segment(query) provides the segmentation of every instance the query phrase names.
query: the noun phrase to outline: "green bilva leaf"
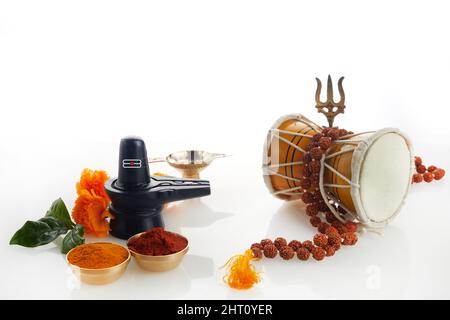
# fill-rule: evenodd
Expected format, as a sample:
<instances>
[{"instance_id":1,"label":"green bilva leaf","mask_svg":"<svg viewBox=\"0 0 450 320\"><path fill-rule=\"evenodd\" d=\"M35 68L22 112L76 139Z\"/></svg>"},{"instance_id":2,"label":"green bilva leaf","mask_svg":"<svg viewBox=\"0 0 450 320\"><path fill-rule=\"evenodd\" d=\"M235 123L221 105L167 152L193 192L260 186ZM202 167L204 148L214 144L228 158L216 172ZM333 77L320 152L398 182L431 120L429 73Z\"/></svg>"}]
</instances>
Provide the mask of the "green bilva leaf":
<instances>
[{"instance_id":1,"label":"green bilva leaf","mask_svg":"<svg viewBox=\"0 0 450 320\"><path fill-rule=\"evenodd\" d=\"M59 198L53 202L50 208L46 213L46 217L52 217L57 219L63 222L69 229L73 228L74 224L72 221L66 206L62 199L60 198Z\"/></svg>"},{"instance_id":2,"label":"green bilva leaf","mask_svg":"<svg viewBox=\"0 0 450 320\"><path fill-rule=\"evenodd\" d=\"M77 225L67 233L63 240L61 251L61 252L65 254L67 253L72 249L78 246L79 245L84 244L85 241L84 236L84 226L79 224L77 224Z\"/></svg>"},{"instance_id":3,"label":"green bilva leaf","mask_svg":"<svg viewBox=\"0 0 450 320\"><path fill-rule=\"evenodd\" d=\"M56 239L59 235L64 234L68 231L68 229L65 223L53 217L45 217L35 221L27 221L13 236L10 241L10 245L18 245L26 247L35 247L47 244L51 242Z\"/></svg>"}]
</instances>

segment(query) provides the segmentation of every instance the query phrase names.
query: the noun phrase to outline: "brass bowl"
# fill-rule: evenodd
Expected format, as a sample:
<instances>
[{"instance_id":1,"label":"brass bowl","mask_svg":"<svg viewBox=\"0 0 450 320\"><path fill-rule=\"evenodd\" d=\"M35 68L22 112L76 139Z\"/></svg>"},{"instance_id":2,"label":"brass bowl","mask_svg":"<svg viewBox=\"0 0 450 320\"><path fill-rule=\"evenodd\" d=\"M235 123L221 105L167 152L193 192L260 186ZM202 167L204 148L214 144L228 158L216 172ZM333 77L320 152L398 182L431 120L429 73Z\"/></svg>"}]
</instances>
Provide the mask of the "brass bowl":
<instances>
[{"instance_id":1,"label":"brass bowl","mask_svg":"<svg viewBox=\"0 0 450 320\"><path fill-rule=\"evenodd\" d=\"M190 244L186 244L188 245L182 250L178 252L168 255L154 256L141 254L134 251L130 249L131 254L135 259L137 264L143 269L147 271L156 272L162 272L171 270L175 268L180 264L188 250ZM141 236L144 232L137 234L128 239L127 246L131 239ZM189 241L184 237L179 234L173 233L184 238Z\"/></svg>"},{"instance_id":2,"label":"brass bowl","mask_svg":"<svg viewBox=\"0 0 450 320\"><path fill-rule=\"evenodd\" d=\"M95 285L99 285L108 284L113 282L120 278L126 270L131 258L131 254L129 250L125 247L121 246L128 251L128 256L126 260L119 264L108 268L95 269L85 268L80 267L70 263L68 260L68 257L71 251L75 249L76 247L70 250L66 255L66 260L76 277L82 282L89 284ZM111 243L115 245L120 246L119 244Z\"/></svg>"}]
</instances>

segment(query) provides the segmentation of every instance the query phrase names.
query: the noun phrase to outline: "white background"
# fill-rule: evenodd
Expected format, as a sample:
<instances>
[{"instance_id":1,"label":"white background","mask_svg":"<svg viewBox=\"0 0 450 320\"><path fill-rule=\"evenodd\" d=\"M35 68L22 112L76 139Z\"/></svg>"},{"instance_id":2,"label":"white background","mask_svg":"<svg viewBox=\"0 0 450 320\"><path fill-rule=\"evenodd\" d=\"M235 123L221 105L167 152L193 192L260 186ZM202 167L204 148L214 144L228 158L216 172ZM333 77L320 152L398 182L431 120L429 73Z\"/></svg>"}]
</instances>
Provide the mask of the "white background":
<instances>
[{"instance_id":1,"label":"white background","mask_svg":"<svg viewBox=\"0 0 450 320\"><path fill-rule=\"evenodd\" d=\"M449 152L450 80L449 7L444 1L139 1L0 1L0 211L0 298L394 298L450 298L450 245L449 177L430 185L415 185L400 215L385 231L383 236L364 234L356 247L342 249L333 257L322 262L264 261L256 265L263 273L263 282L250 291L233 291L222 283L223 270L218 268L231 256L242 251L251 243L266 237L282 236L304 240L314 235L299 203L285 203L272 197L265 189L261 174L262 145L267 131L277 118L288 113L299 112L324 125L326 120L314 109L315 77L344 76L347 110L335 120L339 126L356 131L395 126L408 133L414 144L415 150L428 163L450 169ZM178 150L193 148L232 154L230 158L217 160L202 176L212 181L212 195L199 201L185 201L165 213L167 227L189 237L191 250L179 269L163 274L144 273L132 262L125 275L114 284L98 287L77 285L66 266L64 258L53 245L35 249L8 246L10 236L28 219L39 219L54 199L62 197L71 209L76 196L75 185L83 168L103 169L116 176L118 144L121 137L131 134L145 138L150 156L162 156ZM151 168L174 174L171 168L160 164Z\"/></svg>"}]
</instances>

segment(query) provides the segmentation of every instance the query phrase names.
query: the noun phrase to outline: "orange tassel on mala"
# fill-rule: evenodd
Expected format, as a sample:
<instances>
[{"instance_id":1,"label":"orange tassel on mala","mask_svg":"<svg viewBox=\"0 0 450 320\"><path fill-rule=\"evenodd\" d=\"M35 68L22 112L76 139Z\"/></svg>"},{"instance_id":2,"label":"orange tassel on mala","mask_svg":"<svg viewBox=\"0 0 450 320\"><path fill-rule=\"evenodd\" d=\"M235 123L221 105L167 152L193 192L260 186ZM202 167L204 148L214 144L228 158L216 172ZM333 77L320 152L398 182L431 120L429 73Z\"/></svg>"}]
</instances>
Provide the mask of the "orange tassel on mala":
<instances>
[{"instance_id":1,"label":"orange tassel on mala","mask_svg":"<svg viewBox=\"0 0 450 320\"><path fill-rule=\"evenodd\" d=\"M227 267L227 272L223 279L228 286L235 289L250 289L254 285L260 282L261 278L259 272L256 271L252 261L256 261L260 259L254 256L252 250L248 248L243 255L236 255L229 259L227 263L223 267Z\"/></svg>"}]
</instances>

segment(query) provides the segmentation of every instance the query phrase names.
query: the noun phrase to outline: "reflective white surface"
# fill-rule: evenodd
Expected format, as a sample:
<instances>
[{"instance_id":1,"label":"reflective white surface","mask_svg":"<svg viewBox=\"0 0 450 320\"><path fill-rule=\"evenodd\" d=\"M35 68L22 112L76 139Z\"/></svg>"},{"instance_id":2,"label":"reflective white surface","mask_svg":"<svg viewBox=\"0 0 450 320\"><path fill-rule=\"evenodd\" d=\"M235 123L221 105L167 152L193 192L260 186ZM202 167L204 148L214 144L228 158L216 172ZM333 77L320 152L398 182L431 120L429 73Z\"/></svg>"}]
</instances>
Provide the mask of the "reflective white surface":
<instances>
[{"instance_id":1,"label":"reflective white surface","mask_svg":"<svg viewBox=\"0 0 450 320\"><path fill-rule=\"evenodd\" d=\"M30 1L0 2L0 298L55 298L60 299L105 298L145 299L188 298L298 298L450 298L450 212L449 208L450 182L450 106L447 97L450 70L448 32L450 25L445 2L428 3L380 1L369 6L358 1L283 2L277 6L273 2L240 0L223 2L200 1L158 2L143 1L127 5L109 1ZM447 177L438 183L414 185L402 211L381 236L371 233L362 235L356 247L343 248L333 257L321 262L266 260L256 263L264 280L252 290L234 291L221 282L224 270L220 268L230 257L245 250L250 244L263 238L281 236L303 240L312 238L314 231L307 221L300 203L286 203L271 196L265 188L261 174L262 146L270 125L281 115L299 112L320 123L327 123L314 109L315 77L325 79L329 72L336 79L344 75L347 110L336 118L336 125L358 132L396 126L409 135L416 151L427 162L447 169ZM202 177L211 180L212 196L179 203L164 212L167 228L181 233L190 240L190 251L178 269L162 274L144 273L132 261L123 277L111 285L96 287L77 283L54 245L31 249L8 245L10 237L28 219L36 220L44 214L53 200L61 196L70 209L76 197L75 185L83 168L102 169L116 176L119 138L131 134L142 136L146 141L150 157L160 157L179 150L195 149L227 153L232 157L216 160L202 173ZM178 174L173 168L161 163L151 165L151 171Z\"/></svg>"},{"instance_id":2,"label":"reflective white surface","mask_svg":"<svg viewBox=\"0 0 450 320\"><path fill-rule=\"evenodd\" d=\"M443 181L434 185L415 185L402 212L381 236L373 233L362 234L356 247L344 247L333 257L319 263L314 261L302 262L296 259L286 262L279 259L262 261L255 264L262 273L263 281L252 290L236 291L225 286L221 280L224 270L219 268L233 255L241 252L252 242L268 237L284 236L288 239L309 240L314 233L308 222L301 203L297 202L286 203L272 197L265 189L257 164L249 163L239 155L218 161L203 176L212 180L212 195L206 198L186 201L171 205L164 213L167 229L179 232L190 240L190 250L179 268L165 273L145 273L132 261L123 277L113 284L97 287L78 283L66 265L64 258L53 245L32 249L8 246L9 237L26 219L39 218L39 213L44 213L52 198L62 194L69 207L74 195L70 183L61 183L61 187L50 187L51 191L39 189L39 183L31 185L32 181L40 181L47 175L44 170L34 174L14 175L21 181L31 181L25 188L19 182L13 187L25 189L27 193L26 197L17 201L6 200L3 213L8 216L1 225L1 253L4 257L1 266L1 298L142 298L146 299L185 298L331 298L448 298L450 277L448 271L450 256L446 247L450 243L448 206L438 200L448 195L448 181ZM232 173L228 176L220 174L224 169ZM123 242L112 237L111 241Z\"/></svg>"}]
</instances>

